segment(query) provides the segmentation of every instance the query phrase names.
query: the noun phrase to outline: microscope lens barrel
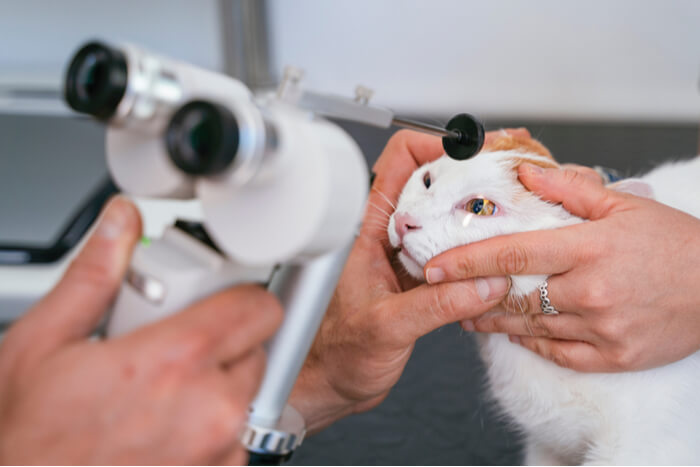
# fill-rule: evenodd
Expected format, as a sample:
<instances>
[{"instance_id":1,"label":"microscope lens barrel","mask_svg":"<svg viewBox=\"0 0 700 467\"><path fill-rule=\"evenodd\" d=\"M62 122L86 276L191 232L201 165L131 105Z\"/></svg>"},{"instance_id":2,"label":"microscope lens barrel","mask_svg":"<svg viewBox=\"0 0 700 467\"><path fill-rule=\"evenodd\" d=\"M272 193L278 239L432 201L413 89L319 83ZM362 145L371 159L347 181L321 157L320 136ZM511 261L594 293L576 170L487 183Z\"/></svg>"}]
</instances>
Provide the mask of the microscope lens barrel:
<instances>
[{"instance_id":1,"label":"microscope lens barrel","mask_svg":"<svg viewBox=\"0 0 700 467\"><path fill-rule=\"evenodd\" d=\"M168 126L165 137L167 149L171 159L176 166L186 173L192 175L212 175L224 171L234 160L239 148L239 138L240 134L238 122L232 113L226 107L206 101L196 100L186 104L175 113Z\"/></svg>"},{"instance_id":2,"label":"microscope lens barrel","mask_svg":"<svg viewBox=\"0 0 700 467\"><path fill-rule=\"evenodd\" d=\"M126 56L119 50L108 46L100 42L90 42L80 49L73 58L67 70L64 92L65 98L70 107L79 112L89 114L101 119L109 119L115 112L127 89L127 79L128 73Z\"/></svg>"}]
</instances>

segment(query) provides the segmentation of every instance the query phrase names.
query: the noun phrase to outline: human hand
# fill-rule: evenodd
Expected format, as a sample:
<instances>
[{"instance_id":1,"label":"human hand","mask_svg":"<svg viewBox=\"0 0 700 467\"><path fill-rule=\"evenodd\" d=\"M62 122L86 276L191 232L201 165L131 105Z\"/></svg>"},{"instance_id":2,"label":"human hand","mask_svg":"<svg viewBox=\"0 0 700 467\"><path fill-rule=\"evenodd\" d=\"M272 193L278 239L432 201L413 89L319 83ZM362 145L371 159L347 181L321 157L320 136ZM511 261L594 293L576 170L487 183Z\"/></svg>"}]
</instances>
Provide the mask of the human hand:
<instances>
[{"instance_id":1,"label":"human hand","mask_svg":"<svg viewBox=\"0 0 700 467\"><path fill-rule=\"evenodd\" d=\"M376 176L370 195L360 235L356 241L323 322L289 401L304 415L309 431L317 431L343 416L367 410L379 404L398 380L411 353L417 338L445 324L477 316L500 302L509 285L504 277L481 278L442 284L437 286L421 285L394 271L395 252L388 243L387 228L389 216L406 181L417 167L444 154L438 137L407 131L400 131L391 138L374 168ZM520 129L510 131L515 133L528 131ZM492 138L496 133L490 132L486 138Z\"/></svg>"},{"instance_id":2,"label":"human hand","mask_svg":"<svg viewBox=\"0 0 700 467\"><path fill-rule=\"evenodd\" d=\"M493 274L550 274L548 291L552 303L561 313L555 316L545 315L540 312L539 292L532 293L523 303L526 315L503 304L493 313L463 324L465 328L482 332L508 333L514 341L562 366L581 371L602 372L637 370L666 364L680 359L700 349L700 271L697 267L700 257L700 220L657 202L604 188L598 180L570 170L544 169L522 165L518 175L525 186L545 199L562 205L570 212L591 222L553 230L522 233L494 238L448 251L428 262L426 269L438 268L444 270L446 282Z\"/></svg>"},{"instance_id":3,"label":"human hand","mask_svg":"<svg viewBox=\"0 0 700 467\"><path fill-rule=\"evenodd\" d=\"M0 459L3 464L200 464L221 463L246 464L247 454L237 440L264 369L262 342L272 335L281 320L280 306L269 294L254 286L232 288L204 300L171 317L115 339L102 341L89 338L116 295L141 230L140 219L134 206L121 197L110 203L95 231L57 286L8 331L0 346Z\"/></svg>"}]
</instances>

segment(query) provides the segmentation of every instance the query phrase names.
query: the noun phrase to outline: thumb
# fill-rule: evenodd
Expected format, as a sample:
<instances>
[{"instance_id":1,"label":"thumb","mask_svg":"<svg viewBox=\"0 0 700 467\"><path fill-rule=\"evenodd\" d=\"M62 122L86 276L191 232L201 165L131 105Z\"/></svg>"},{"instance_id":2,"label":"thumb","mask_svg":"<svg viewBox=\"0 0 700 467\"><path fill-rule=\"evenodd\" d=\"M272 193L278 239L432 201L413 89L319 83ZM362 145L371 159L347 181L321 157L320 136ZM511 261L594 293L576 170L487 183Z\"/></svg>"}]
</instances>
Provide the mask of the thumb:
<instances>
[{"instance_id":1,"label":"thumb","mask_svg":"<svg viewBox=\"0 0 700 467\"><path fill-rule=\"evenodd\" d=\"M618 198L614 192L605 188L597 181L576 170L559 168L542 168L528 163L524 163L519 166L518 175L520 180L526 188L542 197L546 201L562 204L565 209L576 216L586 219L595 220L606 216L613 208Z\"/></svg>"},{"instance_id":2,"label":"thumb","mask_svg":"<svg viewBox=\"0 0 700 467\"><path fill-rule=\"evenodd\" d=\"M401 345L411 344L420 337L438 328L447 324L477 317L495 306L503 300L510 287L510 280L505 277L494 276L430 285L425 284L405 292L389 296L383 304L383 308L389 310L376 318L385 319L390 323L386 326L377 327L388 331L386 337Z\"/></svg>"},{"instance_id":3,"label":"thumb","mask_svg":"<svg viewBox=\"0 0 700 467\"><path fill-rule=\"evenodd\" d=\"M39 342L44 351L48 351L69 341L88 336L95 328L116 295L131 259L131 253L141 234L141 221L137 208L129 201L122 197L115 197L108 204L101 216L93 233L58 283L17 325L23 330L22 334L29 334L34 346Z\"/></svg>"}]
</instances>

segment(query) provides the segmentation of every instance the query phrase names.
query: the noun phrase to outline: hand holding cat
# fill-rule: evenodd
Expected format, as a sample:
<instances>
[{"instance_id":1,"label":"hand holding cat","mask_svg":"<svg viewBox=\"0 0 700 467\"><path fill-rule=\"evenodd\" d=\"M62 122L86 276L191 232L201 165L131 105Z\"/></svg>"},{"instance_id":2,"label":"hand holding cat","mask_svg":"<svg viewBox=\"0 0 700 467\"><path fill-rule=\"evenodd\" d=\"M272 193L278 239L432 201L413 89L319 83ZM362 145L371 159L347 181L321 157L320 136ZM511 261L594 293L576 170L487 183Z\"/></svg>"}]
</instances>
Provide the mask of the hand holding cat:
<instances>
[{"instance_id":1,"label":"hand holding cat","mask_svg":"<svg viewBox=\"0 0 700 467\"><path fill-rule=\"evenodd\" d=\"M103 317L120 286L134 247L141 236L141 224L137 209L121 197L109 203L97 227L60 282L3 336L0 352L0 457L2 464L181 464L245 464L248 456L238 439L247 419L248 407L262 378L265 362L262 343L272 335L281 321L281 307L272 295L254 286L235 287L213 295L168 318L112 340L92 340L89 336Z\"/></svg>"},{"instance_id":2,"label":"hand holding cat","mask_svg":"<svg viewBox=\"0 0 700 467\"><path fill-rule=\"evenodd\" d=\"M473 279L434 286L420 285L406 277L398 277L391 264L395 253L388 243L386 229L389 215L407 179L418 166L443 155L440 138L408 131L399 131L389 142L374 168L376 174L361 232L353 248L329 308L290 399L291 404L303 414L310 431L317 431L343 416L367 410L379 404L398 380L411 353L416 339L443 325L477 316L499 303L505 294L508 286L506 278Z\"/></svg>"},{"instance_id":3,"label":"hand holding cat","mask_svg":"<svg viewBox=\"0 0 700 467\"><path fill-rule=\"evenodd\" d=\"M550 302L561 312L556 316L543 315L540 309L539 292L532 294L524 303L525 315L502 304L493 311L477 319L463 322L465 328L485 332L508 333L512 340L563 366L581 371L608 372L644 369L676 361L700 349L700 240L700 219L651 200L613 191L602 186L599 181L573 170L547 169L524 165L519 169L519 178L525 186L550 202L561 203L570 212L591 222L553 230L521 233L494 238L448 251L432 259L425 268L428 278L438 269L446 281L457 281L481 276L531 274L552 274L548 281Z\"/></svg>"}]
</instances>

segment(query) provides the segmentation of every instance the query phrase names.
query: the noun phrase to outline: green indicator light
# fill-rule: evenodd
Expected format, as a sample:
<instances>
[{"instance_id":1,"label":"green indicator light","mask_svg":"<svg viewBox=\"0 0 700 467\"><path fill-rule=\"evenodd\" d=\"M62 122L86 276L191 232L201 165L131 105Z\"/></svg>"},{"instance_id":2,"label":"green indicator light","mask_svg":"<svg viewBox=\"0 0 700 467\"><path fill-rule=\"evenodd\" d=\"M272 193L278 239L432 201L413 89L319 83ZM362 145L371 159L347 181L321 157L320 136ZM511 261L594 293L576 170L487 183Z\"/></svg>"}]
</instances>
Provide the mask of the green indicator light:
<instances>
[{"instance_id":1,"label":"green indicator light","mask_svg":"<svg viewBox=\"0 0 700 467\"><path fill-rule=\"evenodd\" d=\"M147 247L148 246L151 244L151 240L149 237L143 236L141 239L141 243L142 245Z\"/></svg>"}]
</instances>

